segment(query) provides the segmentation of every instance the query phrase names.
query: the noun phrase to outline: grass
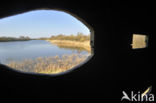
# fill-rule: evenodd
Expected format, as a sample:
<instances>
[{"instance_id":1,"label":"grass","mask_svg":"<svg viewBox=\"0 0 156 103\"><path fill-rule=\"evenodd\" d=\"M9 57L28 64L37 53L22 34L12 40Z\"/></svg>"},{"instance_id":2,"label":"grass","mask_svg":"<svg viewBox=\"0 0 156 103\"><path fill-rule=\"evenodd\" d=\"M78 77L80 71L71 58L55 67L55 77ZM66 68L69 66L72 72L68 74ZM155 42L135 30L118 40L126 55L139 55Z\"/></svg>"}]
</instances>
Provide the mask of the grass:
<instances>
[{"instance_id":1,"label":"grass","mask_svg":"<svg viewBox=\"0 0 156 103\"><path fill-rule=\"evenodd\" d=\"M73 67L74 67L84 61L89 55L90 54L81 55L83 54L72 54L68 55L64 55L60 57L59 56L45 57L40 57L33 60L34 59L26 59L22 61L13 61L7 64L6 65L20 71L24 72L41 73L50 74L54 74L58 73L63 72L72 68Z\"/></svg>"}]
</instances>

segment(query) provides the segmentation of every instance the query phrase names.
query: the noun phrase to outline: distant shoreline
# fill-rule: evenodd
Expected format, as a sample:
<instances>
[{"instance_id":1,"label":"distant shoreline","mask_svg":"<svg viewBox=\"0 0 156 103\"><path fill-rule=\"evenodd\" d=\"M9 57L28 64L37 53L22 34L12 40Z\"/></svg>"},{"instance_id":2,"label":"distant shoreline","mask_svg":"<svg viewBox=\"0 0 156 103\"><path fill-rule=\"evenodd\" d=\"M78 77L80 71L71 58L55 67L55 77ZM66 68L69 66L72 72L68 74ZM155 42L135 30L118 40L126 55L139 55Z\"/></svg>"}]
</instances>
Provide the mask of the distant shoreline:
<instances>
[{"instance_id":1,"label":"distant shoreline","mask_svg":"<svg viewBox=\"0 0 156 103\"><path fill-rule=\"evenodd\" d=\"M20 36L19 38L15 37L0 37L0 42L6 42L19 41L25 41L32 40L30 37L26 36Z\"/></svg>"},{"instance_id":2,"label":"distant shoreline","mask_svg":"<svg viewBox=\"0 0 156 103\"><path fill-rule=\"evenodd\" d=\"M10 42L23 41L31 41L29 40L7 40L1 41L0 39L0 42Z\"/></svg>"}]
</instances>

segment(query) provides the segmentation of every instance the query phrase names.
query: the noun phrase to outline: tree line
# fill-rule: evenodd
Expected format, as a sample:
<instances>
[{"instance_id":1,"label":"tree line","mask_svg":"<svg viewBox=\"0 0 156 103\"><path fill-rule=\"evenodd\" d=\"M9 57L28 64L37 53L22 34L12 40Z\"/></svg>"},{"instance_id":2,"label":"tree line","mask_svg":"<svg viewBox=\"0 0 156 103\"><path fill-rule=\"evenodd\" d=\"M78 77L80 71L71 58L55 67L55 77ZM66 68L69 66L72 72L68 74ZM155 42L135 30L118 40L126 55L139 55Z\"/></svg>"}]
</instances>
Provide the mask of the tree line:
<instances>
[{"instance_id":1,"label":"tree line","mask_svg":"<svg viewBox=\"0 0 156 103\"><path fill-rule=\"evenodd\" d=\"M85 35L82 33L77 33L77 35L68 35L60 34L56 36L52 36L48 39L53 40L67 40L78 41L82 42L91 40L90 39L90 35Z\"/></svg>"},{"instance_id":2,"label":"tree line","mask_svg":"<svg viewBox=\"0 0 156 103\"><path fill-rule=\"evenodd\" d=\"M20 36L19 38L13 37L0 37L0 42L7 41L23 41L30 40L30 37L26 36Z\"/></svg>"}]
</instances>

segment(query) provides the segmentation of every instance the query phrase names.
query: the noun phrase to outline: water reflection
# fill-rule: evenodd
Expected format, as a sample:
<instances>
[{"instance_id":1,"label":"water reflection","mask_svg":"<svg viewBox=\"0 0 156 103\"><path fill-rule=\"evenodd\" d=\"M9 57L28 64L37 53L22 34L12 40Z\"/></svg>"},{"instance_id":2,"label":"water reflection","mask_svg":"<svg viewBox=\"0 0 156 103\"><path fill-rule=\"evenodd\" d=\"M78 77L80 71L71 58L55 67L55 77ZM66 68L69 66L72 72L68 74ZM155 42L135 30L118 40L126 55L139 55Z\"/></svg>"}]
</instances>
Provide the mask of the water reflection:
<instances>
[{"instance_id":1,"label":"water reflection","mask_svg":"<svg viewBox=\"0 0 156 103\"><path fill-rule=\"evenodd\" d=\"M73 47L57 46L52 44L52 43L42 40L29 40L31 41L26 41L10 42L0 42L0 62L3 63L7 63L13 61L20 61L26 59L34 59L40 57L44 57L57 56L55 55L61 56L65 54L75 54L73 53L82 54L88 54L88 51L87 51L82 48Z\"/></svg>"},{"instance_id":2,"label":"water reflection","mask_svg":"<svg viewBox=\"0 0 156 103\"><path fill-rule=\"evenodd\" d=\"M58 47L63 49L75 51L78 53L80 53L84 51L90 52L88 51L84 48L80 47L72 47L60 45L57 45Z\"/></svg>"}]
</instances>

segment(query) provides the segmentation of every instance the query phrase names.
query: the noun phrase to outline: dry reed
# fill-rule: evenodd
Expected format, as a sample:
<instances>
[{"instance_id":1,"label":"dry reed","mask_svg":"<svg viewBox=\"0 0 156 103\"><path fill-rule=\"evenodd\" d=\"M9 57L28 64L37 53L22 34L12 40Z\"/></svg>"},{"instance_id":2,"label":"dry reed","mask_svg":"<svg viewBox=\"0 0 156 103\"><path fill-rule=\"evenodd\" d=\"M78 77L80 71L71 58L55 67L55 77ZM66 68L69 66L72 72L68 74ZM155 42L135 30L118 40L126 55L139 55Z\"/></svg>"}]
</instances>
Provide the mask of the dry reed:
<instances>
[{"instance_id":1,"label":"dry reed","mask_svg":"<svg viewBox=\"0 0 156 103\"><path fill-rule=\"evenodd\" d=\"M89 55L90 54L83 54L85 55L79 54L72 54L68 55L64 55L59 57L60 56L44 57L39 57L35 59L26 59L22 61L13 61L7 64L10 67L23 72L41 73L49 74L53 74L63 72L70 69L75 66L79 64L85 60Z\"/></svg>"},{"instance_id":2,"label":"dry reed","mask_svg":"<svg viewBox=\"0 0 156 103\"><path fill-rule=\"evenodd\" d=\"M81 42L77 41L65 40L46 40L54 44L55 45L57 45L59 47L64 46L68 47L72 47L83 48L83 49L89 51L87 52L91 52L90 40L89 42L89 40L87 41Z\"/></svg>"}]
</instances>

